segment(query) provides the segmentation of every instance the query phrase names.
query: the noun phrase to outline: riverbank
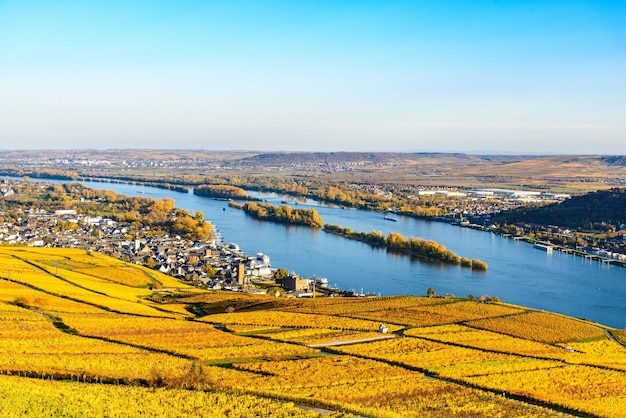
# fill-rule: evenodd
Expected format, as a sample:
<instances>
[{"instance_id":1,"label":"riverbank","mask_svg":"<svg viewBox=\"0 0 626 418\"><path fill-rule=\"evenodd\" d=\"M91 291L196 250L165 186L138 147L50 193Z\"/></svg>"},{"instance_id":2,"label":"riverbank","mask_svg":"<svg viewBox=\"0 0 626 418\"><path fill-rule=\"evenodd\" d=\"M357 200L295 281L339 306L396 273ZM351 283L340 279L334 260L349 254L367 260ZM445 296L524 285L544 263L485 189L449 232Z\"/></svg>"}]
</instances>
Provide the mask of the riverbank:
<instances>
[{"instance_id":1,"label":"riverbank","mask_svg":"<svg viewBox=\"0 0 626 418\"><path fill-rule=\"evenodd\" d=\"M567 254L571 254L586 259L599 262L605 264L610 264L626 268L626 255L618 254L624 258L624 260L598 255L604 251L598 248L592 248L592 252L588 252L578 248L574 248L532 238L525 235L515 235L499 232L497 228L484 226L485 225L472 224L468 222L459 222L458 219L447 217L434 217L428 220L445 223L463 228L468 228L484 232L495 234L508 239L525 242L541 249L550 248L550 252L554 250ZM538 247L534 244L541 244Z\"/></svg>"},{"instance_id":2,"label":"riverbank","mask_svg":"<svg viewBox=\"0 0 626 418\"><path fill-rule=\"evenodd\" d=\"M390 251L415 257L434 262L440 262L446 264L460 265L475 270L485 271L488 267L486 263L480 260L472 260L462 257L447 249L444 246L433 241L429 241L419 238L410 238L406 239L399 234L392 232L386 238L382 233L373 231L368 233L360 232L336 225L324 224L324 231L333 234L349 239L364 242L374 247L379 247L384 248Z\"/></svg>"},{"instance_id":3,"label":"riverbank","mask_svg":"<svg viewBox=\"0 0 626 418\"><path fill-rule=\"evenodd\" d=\"M113 177L97 177L81 176L77 177L65 176L60 176L52 180L60 181L64 180L71 181L79 181L135 185L140 186L151 187L183 193L188 193L195 190L196 185L189 185L173 184L161 182L148 182L137 180L122 179ZM494 228L459 220L458 218L445 216L428 216L407 212L396 212L396 214L422 220L428 221L441 222L453 225L497 234L510 239L526 241L532 245L536 241L523 236L517 236L501 232ZM600 255L600 249L593 249L595 252L589 252L579 249L552 243L547 244L556 250L568 254L572 254L590 260L626 268L626 261ZM248 189L250 190L267 193L278 193L273 189L257 187ZM281 190L278 192L295 197L304 197L298 193ZM360 210L364 210L382 213L385 211L369 207L360 207ZM341 203L330 200L322 200L324 202L339 204ZM50 177L35 177L44 180ZM244 200L257 200L253 198L245 198ZM316 196L303 196L307 198L313 198Z\"/></svg>"},{"instance_id":4,"label":"riverbank","mask_svg":"<svg viewBox=\"0 0 626 418\"><path fill-rule=\"evenodd\" d=\"M322 205L312 201L299 201L299 207L315 208L326 223L342 225L360 231L379 230L386 234L392 230L407 236L419 236L442 243L448 248L467 257L485 260L489 265L488 271L478 272L456 266L444 267L438 263L424 263L417 259L338 237L313 228L259 221L238 210L230 208L227 202L196 196L191 193L180 193L137 185L93 182L84 185L97 189L112 190L119 194L141 196L157 199L168 197L176 200L176 206L191 212L202 211L214 224L227 242L237 242L246 254L261 252L272 255L272 265L296 272L303 277L319 276L328 278L330 284L341 289L363 289L368 293L384 295L422 294L431 286L439 293L463 296L489 294L520 305L558 312L579 318L587 318L619 328L625 327L626 309L626 284L621 267L593 261L580 257L572 257L558 251L551 254L536 249L527 242L444 222L434 222L397 215L398 222L385 221L380 213ZM282 195L253 193L264 201L278 205L285 199Z\"/></svg>"}]
</instances>

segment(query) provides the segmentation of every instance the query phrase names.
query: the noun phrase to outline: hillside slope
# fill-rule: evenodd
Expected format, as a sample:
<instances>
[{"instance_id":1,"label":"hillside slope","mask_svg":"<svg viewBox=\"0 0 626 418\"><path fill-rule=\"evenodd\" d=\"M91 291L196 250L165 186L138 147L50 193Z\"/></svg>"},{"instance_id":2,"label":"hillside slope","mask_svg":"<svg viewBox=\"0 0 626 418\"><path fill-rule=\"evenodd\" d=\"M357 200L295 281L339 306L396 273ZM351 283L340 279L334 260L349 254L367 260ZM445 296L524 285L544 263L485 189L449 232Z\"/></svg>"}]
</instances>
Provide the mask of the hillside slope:
<instances>
[{"instance_id":1,"label":"hillside slope","mask_svg":"<svg viewBox=\"0 0 626 418\"><path fill-rule=\"evenodd\" d=\"M185 286L164 275L99 254L75 249L44 249L0 247L0 393L2 416L170 416L321 416L297 407L304 404L332 411L330 416L415 417L473 416L478 417L555 417L567 413L586 416L620 417L626 409L626 350L616 339L626 340L626 333L586 321L512 305L468 299L404 296L399 297L290 299L233 292L208 291Z\"/></svg>"},{"instance_id":2,"label":"hillside slope","mask_svg":"<svg viewBox=\"0 0 626 418\"><path fill-rule=\"evenodd\" d=\"M526 222L544 225L555 225L572 229L593 229L594 224L606 223L618 227L626 222L626 188L612 188L612 189L593 192L583 195L573 197L560 203L537 208L521 208L507 212L503 212L493 217L493 221L499 223L505 222L510 223Z\"/></svg>"}]
</instances>

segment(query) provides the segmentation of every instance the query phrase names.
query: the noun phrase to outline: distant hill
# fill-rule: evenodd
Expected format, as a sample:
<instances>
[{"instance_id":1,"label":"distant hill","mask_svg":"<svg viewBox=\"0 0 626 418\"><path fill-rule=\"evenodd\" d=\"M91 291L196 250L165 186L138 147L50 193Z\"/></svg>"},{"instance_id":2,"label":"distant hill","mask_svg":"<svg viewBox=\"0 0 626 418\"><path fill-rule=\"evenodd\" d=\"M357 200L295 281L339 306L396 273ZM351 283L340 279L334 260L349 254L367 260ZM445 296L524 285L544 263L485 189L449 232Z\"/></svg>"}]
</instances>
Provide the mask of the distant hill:
<instances>
[{"instance_id":1,"label":"distant hill","mask_svg":"<svg viewBox=\"0 0 626 418\"><path fill-rule=\"evenodd\" d=\"M605 223L617 226L626 222L626 188L612 188L612 189L593 192L583 195L573 197L561 203L549 205L537 208L523 208L501 213L493 217L493 221L499 223L505 222L510 223L526 222L544 225L555 225L574 229L578 228L589 229L594 224Z\"/></svg>"},{"instance_id":2,"label":"distant hill","mask_svg":"<svg viewBox=\"0 0 626 418\"><path fill-rule=\"evenodd\" d=\"M605 156L600 158L601 162L611 166L616 166L625 167L626 165L626 156Z\"/></svg>"},{"instance_id":3,"label":"distant hill","mask_svg":"<svg viewBox=\"0 0 626 418\"><path fill-rule=\"evenodd\" d=\"M499 156L479 156L460 153L404 153L382 152L277 152L275 153L263 153L234 161L230 161L233 164L263 166L284 166L292 164L309 164L313 165L361 163L372 164L386 164L390 163L411 164L436 161L453 161L462 162L502 160L502 161L519 160L521 157Z\"/></svg>"},{"instance_id":4,"label":"distant hill","mask_svg":"<svg viewBox=\"0 0 626 418\"><path fill-rule=\"evenodd\" d=\"M115 150L45 150L5 151L0 154L0 174L14 176L51 177L51 170L60 171L65 179L80 177L99 177L135 181L159 181L174 184L202 182L207 171L230 175L238 170L244 171L280 172L280 176L320 174L336 182L345 181L367 183L397 183L431 187L493 187L509 189L554 190L572 193L626 186L626 156L574 155L488 155L436 152L350 152L238 151L119 149Z\"/></svg>"},{"instance_id":5,"label":"distant hill","mask_svg":"<svg viewBox=\"0 0 626 418\"><path fill-rule=\"evenodd\" d=\"M383 163L395 160L405 160L408 154L392 153L374 153L352 152L286 152L284 153L264 153L236 161L240 163L258 165L279 165L296 164L353 163L365 162L372 163Z\"/></svg>"}]
</instances>

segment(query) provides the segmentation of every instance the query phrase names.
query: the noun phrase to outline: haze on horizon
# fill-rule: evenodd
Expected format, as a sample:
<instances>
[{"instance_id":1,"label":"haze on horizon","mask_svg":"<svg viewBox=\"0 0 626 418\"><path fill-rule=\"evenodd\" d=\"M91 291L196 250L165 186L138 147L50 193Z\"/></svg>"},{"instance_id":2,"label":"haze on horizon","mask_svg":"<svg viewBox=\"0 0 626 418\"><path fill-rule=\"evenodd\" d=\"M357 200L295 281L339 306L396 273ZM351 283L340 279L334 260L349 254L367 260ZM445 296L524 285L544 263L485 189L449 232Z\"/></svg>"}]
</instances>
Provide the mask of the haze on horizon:
<instances>
[{"instance_id":1,"label":"haze on horizon","mask_svg":"<svg viewBox=\"0 0 626 418\"><path fill-rule=\"evenodd\" d=\"M26 0L0 0L0 149L111 149L118 148L317 151L414 151L588 154L626 154L626 4L622 1L584 0L528 1L283 1L123 1L93 2Z\"/></svg>"}]
</instances>

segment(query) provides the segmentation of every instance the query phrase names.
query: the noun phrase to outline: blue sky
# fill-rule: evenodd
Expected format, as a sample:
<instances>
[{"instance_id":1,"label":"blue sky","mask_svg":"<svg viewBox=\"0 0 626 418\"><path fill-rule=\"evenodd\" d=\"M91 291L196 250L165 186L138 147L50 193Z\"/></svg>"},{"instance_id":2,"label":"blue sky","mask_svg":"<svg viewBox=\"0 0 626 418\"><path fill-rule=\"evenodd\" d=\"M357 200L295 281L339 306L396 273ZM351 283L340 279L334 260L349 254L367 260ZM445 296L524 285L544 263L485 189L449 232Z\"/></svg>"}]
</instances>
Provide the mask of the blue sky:
<instances>
[{"instance_id":1,"label":"blue sky","mask_svg":"<svg viewBox=\"0 0 626 418\"><path fill-rule=\"evenodd\" d=\"M464 152L626 154L626 1L514 1L494 0L440 1L304 1L68 1L0 0L0 149L139 148L233 150L374 151L457 151Z\"/></svg>"}]
</instances>

